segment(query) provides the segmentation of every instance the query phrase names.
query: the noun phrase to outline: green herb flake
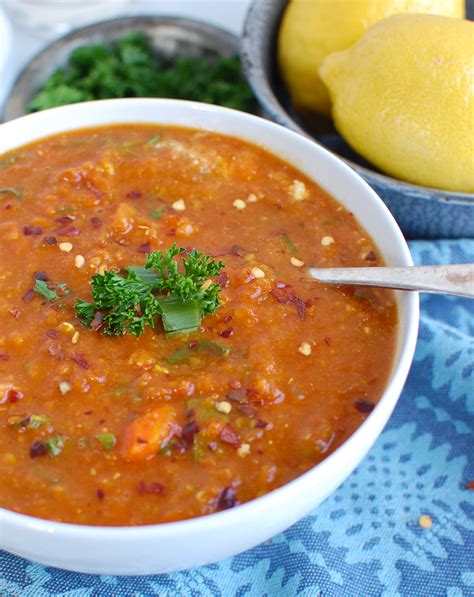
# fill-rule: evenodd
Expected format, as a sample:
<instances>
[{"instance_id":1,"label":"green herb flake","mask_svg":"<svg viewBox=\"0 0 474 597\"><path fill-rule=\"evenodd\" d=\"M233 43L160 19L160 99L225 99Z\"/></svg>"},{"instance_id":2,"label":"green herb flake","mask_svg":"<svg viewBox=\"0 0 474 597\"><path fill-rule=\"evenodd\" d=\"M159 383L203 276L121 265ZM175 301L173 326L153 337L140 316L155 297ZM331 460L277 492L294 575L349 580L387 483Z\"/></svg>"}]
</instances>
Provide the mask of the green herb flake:
<instances>
[{"instance_id":1,"label":"green herb flake","mask_svg":"<svg viewBox=\"0 0 474 597\"><path fill-rule=\"evenodd\" d=\"M58 435L55 437L49 438L43 442L46 449L49 454L54 457L58 456L62 451L65 444L63 436Z\"/></svg>"},{"instance_id":2,"label":"green herb flake","mask_svg":"<svg viewBox=\"0 0 474 597\"><path fill-rule=\"evenodd\" d=\"M229 348L223 346L216 342L211 340L204 339L196 341L196 344L192 349L189 344L176 351L167 357L166 361L171 364L180 364L186 362L191 356L207 356L217 358L227 357L231 351Z\"/></svg>"},{"instance_id":3,"label":"green herb flake","mask_svg":"<svg viewBox=\"0 0 474 597\"><path fill-rule=\"evenodd\" d=\"M72 292L72 291L66 283L60 283L55 286L61 291L63 297L66 296L70 295Z\"/></svg>"},{"instance_id":4,"label":"green herb flake","mask_svg":"<svg viewBox=\"0 0 474 597\"><path fill-rule=\"evenodd\" d=\"M13 156L11 156L2 160L0 160L0 168L6 168L13 164L18 160L19 156L15 155Z\"/></svg>"},{"instance_id":5,"label":"green herb flake","mask_svg":"<svg viewBox=\"0 0 474 597\"><path fill-rule=\"evenodd\" d=\"M52 302L57 299L58 296L55 290L50 289L44 281L40 280L36 280L35 286L33 289L34 291L44 297L48 302Z\"/></svg>"},{"instance_id":6,"label":"green herb flake","mask_svg":"<svg viewBox=\"0 0 474 597\"><path fill-rule=\"evenodd\" d=\"M111 451L114 447L116 444L116 438L114 434L112 433L104 433L100 434L97 434L95 437L106 451Z\"/></svg>"},{"instance_id":7,"label":"green herb flake","mask_svg":"<svg viewBox=\"0 0 474 597\"><path fill-rule=\"evenodd\" d=\"M146 144L149 146L154 147L161 141L162 137L162 135L160 134L158 134L149 139Z\"/></svg>"},{"instance_id":8,"label":"green herb flake","mask_svg":"<svg viewBox=\"0 0 474 597\"><path fill-rule=\"evenodd\" d=\"M43 415L31 415L29 418L29 423L25 426L29 429L37 429L43 426L45 426L49 425L49 420L47 416Z\"/></svg>"},{"instance_id":9,"label":"green herb flake","mask_svg":"<svg viewBox=\"0 0 474 597\"><path fill-rule=\"evenodd\" d=\"M155 219L160 219L163 215L165 211L165 208L163 207L161 208L159 208L150 214L151 217Z\"/></svg>"},{"instance_id":10,"label":"green herb flake","mask_svg":"<svg viewBox=\"0 0 474 597\"><path fill-rule=\"evenodd\" d=\"M298 250L297 246L292 241L287 234L282 234L282 239L286 249L291 253L296 253Z\"/></svg>"},{"instance_id":11,"label":"green herb flake","mask_svg":"<svg viewBox=\"0 0 474 597\"><path fill-rule=\"evenodd\" d=\"M0 194L12 194L17 198L15 199L20 199L22 195L22 192L17 189L12 187L7 187L9 188L0 188Z\"/></svg>"},{"instance_id":12,"label":"green herb flake","mask_svg":"<svg viewBox=\"0 0 474 597\"><path fill-rule=\"evenodd\" d=\"M87 448L90 444L90 440L88 437L84 436L79 438L77 444L79 449L83 450L83 449Z\"/></svg>"}]
</instances>

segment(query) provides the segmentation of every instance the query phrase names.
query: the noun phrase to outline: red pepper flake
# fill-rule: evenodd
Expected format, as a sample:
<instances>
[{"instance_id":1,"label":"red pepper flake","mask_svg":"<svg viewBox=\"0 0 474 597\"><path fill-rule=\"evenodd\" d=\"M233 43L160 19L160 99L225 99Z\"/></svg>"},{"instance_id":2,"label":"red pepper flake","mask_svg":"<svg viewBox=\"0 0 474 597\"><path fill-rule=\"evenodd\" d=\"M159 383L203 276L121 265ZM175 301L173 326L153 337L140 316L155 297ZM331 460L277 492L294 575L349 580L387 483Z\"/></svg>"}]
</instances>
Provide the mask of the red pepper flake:
<instances>
[{"instance_id":1,"label":"red pepper flake","mask_svg":"<svg viewBox=\"0 0 474 597\"><path fill-rule=\"evenodd\" d=\"M57 230L56 231L57 234L65 236L76 236L80 234L80 230L75 226L71 225L67 225L62 227Z\"/></svg>"},{"instance_id":2,"label":"red pepper flake","mask_svg":"<svg viewBox=\"0 0 474 597\"><path fill-rule=\"evenodd\" d=\"M247 402L247 393L245 389L241 387L234 389L227 393L226 398L231 401L240 402L238 403L243 403Z\"/></svg>"},{"instance_id":3,"label":"red pepper flake","mask_svg":"<svg viewBox=\"0 0 474 597\"><path fill-rule=\"evenodd\" d=\"M223 337L224 338L228 338L233 335L234 331L232 327L230 327L226 329L220 332L219 331L219 336Z\"/></svg>"},{"instance_id":4,"label":"red pepper flake","mask_svg":"<svg viewBox=\"0 0 474 597\"><path fill-rule=\"evenodd\" d=\"M235 389L239 389L243 386L242 385L240 381L236 379L231 379L233 380L229 380L227 385L228 385L229 388L235 390Z\"/></svg>"},{"instance_id":5,"label":"red pepper flake","mask_svg":"<svg viewBox=\"0 0 474 597\"><path fill-rule=\"evenodd\" d=\"M240 435L234 430L230 424L226 424L224 428L221 431L219 436L222 441L234 447L238 447L240 445L241 441Z\"/></svg>"},{"instance_id":6,"label":"red pepper flake","mask_svg":"<svg viewBox=\"0 0 474 597\"><path fill-rule=\"evenodd\" d=\"M258 428L266 428L268 425L268 423L263 420L259 418L258 418L255 423L255 427Z\"/></svg>"},{"instance_id":7,"label":"red pepper flake","mask_svg":"<svg viewBox=\"0 0 474 597\"><path fill-rule=\"evenodd\" d=\"M93 412L93 410L86 410L88 411L84 411L83 414L86 415L91 415Z\"/></svg>"},{"instance_id":8,"label":"red pepper flake","mask_svg":"<svg viewBox=\"0 0 474 597\"><path fill-rule=\"evenodd\" d=\"M90 219L90 221L91 223L94 228L98 228L101 227L102 223L102 221L99 217L95 216Z\"/></svg>"},{"instance_id":9,"label":"red pepper flake","mask_svg":"<svg viewBox=\"0 0 474 597\"><path fill-rule=\"evenodd\" d=\"M241 414L242 414L246 417L251 418L255 417L259 410L258 406L254 404L247 404L243 403L245 404L238 404L237 408Z\"/></svg>"},{"instance_id":10,"label":"red pepper flake","mask_svg":"<svg viewBox=\"0 0 474 597\"><path fill-rule=\"evenodd\" d=\"M57 339L60 337L60 333L56 330L47 330L46 332L46 336L52 339Z\"/></svg>"},{"instance_id":11,"label":"red pepper flake","mask_svg":"<svg viewBox=\"0 0 474 597\"><path fill-rule=\"evenodd\" d=\"M0 404L2 404L8 402L13 404L23 399L24 398L24 394L20 391L13 388L11 388L6 390L0 398Z\"/></svg>"},{"instance_id":12,"label":"red pepper flake","mask_svg":"<svg viewBox=\"0 0 474 597\"><path fill-rule=\"evenodd\" d=\"M147 483L142 479L138 484L137 490L140 495L162 495L165 493L165 489L164 485L158 482L151 482Z\"/></svg>"},{"instance_id":13,"label":"red pepper flake","mask_svg":"<svg viewBox=\"0 0 474 597\"><path fill-rule=\"evenodd\" d=\"M170 229L164 232L168 236L175 236L176 234L176 229L174 228L175 229Z\"/></svg>"},{"instance_id":14,"label":"red pepper flake","mask_svg":"<svg viewBox=\"0 0 474 597\"><path fill-rule=\"evenodd\" d=\"M200 429L198 425L195 421L191 421L184 426L181 433L181 437L186 447L189 448L193 446L196 433L198 433Z\"/></svg>"},{"instance_id":15,"label":"red pepper flake","mask_svg":"<svg viewBox=\"0 0 474 597\"><path fill-rule=\"evenodd\" d=\"M103 321L104 315L101 311L97 311L94 316L94 318L91 323L90 326L94 331L100 330L103 325Z\"/></svg>"},{"instance_id":16,"label":"red pepper flake","mask_svg":"<svg viewBox=\"0 0 474 597\"><path fill-rule=\"evenodd\" d=\"M147 254L151 252L151 245L149 241L148 242L141 244L137 249L138 252Z\"/></svg>"},{"instance_id":17,"label":"red pepper flake","mask_svg":"<svg viewBox=\"0 0 474 597\"><path fill-rule=\"evenodd\" d=\"M288 295L277 291L273 289L269 291L269 294L273 296L278 302L285 304L289 302L289 298Z\"/></svg>"},{"instance_id":18,"label":"red pepper flake","mask_svg":"<svg viewBox=\"0 0 474 597\"><path fill-rule=\"evenodd\" d=\"M372 412L375 407L375 405L372 401L364 399L359 399L355 401L355 406L358 411L362 413L368 413Z\"/></svg>"},{"instance_id":19,"label":"red pepper flake","mask_svg":"<svg viewBox=\"0 0 474 597\"><path fill-rule=\"evenodd\" d=\"M331 337L327 336L324 339L324 341L327 346L331 346L332 342L332 341Z\"/></svg>"},{"instance_id":20,"label":"red pepper flake","mask_svg":"<svg viewBox=\"0 0 474 597\"><path fill-rule=\"evenodd\" d=\"M102 501L104 499L105 495L105 493L103 489L102 488L98 488L96 491L96 495L99 500Z\"/></svg>"},{"instance_id":21,"label":"red pepper flake","mask_svg":"<svg viewBox=\"0 0 474 597\"><path fill-rule=\"evenodd\" d=\"M240 503L236 496L235 490L232 486L228 486L223 489L218 498L216 505L216 509L220 510L224 510L229 509L234 507Z\"/></svg>"},{"instance_id":22,"label":"red pepper flake","mask_svg":"<svg viewBox=\"0 0 474 597\"><path fill-rule=\"evenodd\" d=\"M143 193L141 191L137 191L134 190L130 191L126 194L126 196L127 198L132 199L138 199L142 197Z\"/></svg>"},{"instance_id":23,"label":"red pepper flake","mask_svg":"<svg viewBox=\"0 0 474 597\"><path fill-rule=\"evenodd\" d=\"M9 359L9 355L5 353L0 353L0 361L8 361Z\"/></svg>"},{"instance_id":24,"label":"red pepper flake","mask_svg":"<svg viewBox=\"0 0 474 597\"><path fill-rule=\"evenodd\" d=\"M225 288L229 287L230 283L228 276L226 272L221 272L218 277L217 282L220 286L221 288Z\"/></svg>"},{"instance_id":25,"label":"red pepper flake","mask_svg":"<svg viewBox=\"0 0 474 597\"><path fill-rule=\"evenodd\" d=\"M20 309L14 308L9 311L12 316L16 319L18 320L21 316L22 313Z\"/></svg>"},{"instance_id":26,"label":"red pepper flake","mask_svg":"<svg viewBox=\"0 0 474 597\"><path fill-rule=\"evenodd\" d=\"M291 303L295 305L298 317L300 320L304 320L307 306L303 300L293 294L286 294L273 289L268 292L277 300L277 301L284 304Z\"/></svg>"},{"instance_id":27,"label":"red pepper flake","mask_svg":"<svg viewBox=\"0 0 474 597\"><path fill-rule=\"evenodd\" d=\"M84 355L74 352L71 355L71 359L82 368L86 370L90 368L90 365Z\"/></svg>"},{"instance_id":28,"label":"red pepper flake","mask_svg":"<svg viewBox=\"0 0 474 597\"><path fill-rule=\"evenodd\" d=\"M54 246L58 244L57 241L57 239L53 236L45 236L42 241L42 244L46 246Z\"/></svg>"},{"instance_id":29,"label":"red pepper flake","mask_svg":"<svg viewBox=\"0 0 474 597\"><path fill-rule=\"evenodd\" d=\"M27 304L32 301L35 296L35 293L33 289L31 288L23 295L22 300L25 304Z\"/></svg>"},{"instance_id":30,"label":"red pepper flake","mask_svg":"<svg viewBox=\"0 0 474 597\"><path fill-rule=\"evenodd\" d=\"M232 251L230 251L232 255L240 257L243 257L249 252L245 250L245 249L238 245L232 245L231 250Z\"/></svg>"},{"instance_id":31,"label":"red pepper flake","mask_svg":"<svg viewBox=\"0 0 474 597\"><path fill-rule=\"evenodd\" d=\"M61 346L57 344L52 343L48 345L47 349L50 355L57 359L58 360L63 360L65 359L65 355L63 351L61 350Z\"/></svg>"},{"instance_id":32,"label":"red pepper flake","mask_svg":"<svg viewBox=\"0 0 474 597\"><path fill-rule=\"evenodd\" d=\"M232 316L228 315L227 315L223 318L223 322L225 323L229 323L232 319Z\"/></svg>"},{"instance_id":33,"label":"red pepper flake","mask_svg":"<svg viewBox=\"0 0 474 597\"><path fill-rule=\"evenodd\" d=\"M47 453L47 449L45 444L41 440L37 439L33 443L30 447L30 458L34 458L46 455Z\"/></svg>"},{"instance_id":34,"label":"red pepper flake","mask_svg":"<svg viewBox=\"0 0 474 597\"><path fill-rule=\"evenodd\" d=\"M304 320L307 307L304 301L303 301L294 295L292 293L289 297L290 302L294 304L295 305L298 317L300 320Z\"/></svg>"},{"instance_id":35,"label":"red pepper flake","mask_svg":"<svg viewBox=\"0 0 474 597\"><path fill-rule=\"evenodd\" d=\"M136 442L138 444L147 444L148 442L149 441L145 439L140 437L137 437Z\"/></svg>"},{"instance_id":36,"label":"red pepper flake","mask_svg":"<svg viewBox=\"0 0 474 597\"><path fill-rule=\"evenodd\" d=\"M46 273L44 272L38 271L33 274L33 279L36 280L44 281L48 281L48 277Z\"/></svg>"},{"instance_id":37,"label":"red pepper flake","mask_svg":"<svg viewBox=\"0 0 474 597\"><path fill-rule=\"evenodd\" d=\"M65 215L60 217L55 220L56 222L64 224L69 223L75 220L75 216L69 215Z\"/></svg>"},{"instance_id":38,"label":"red pepper flake","mask_svg":"<svg viewBox=\"0 0 474 597\"><path fill-rule=\"evenodd\" d=\"M31 226L27 225L23 227L23 233L25 236L29 236L38 235L42 234L42 228L38 226Z\"/></svg>"},{"instance_id":39,"label":"red pepper flake","mask_svg":"<svg viewBox=\"0 0 474 597\"><path fill-rule=\"evenodd\" d=\"M367 255L365 258L366 261L375 261L377 260L377 256L375 252L372 249Z\"/></svg>"}]
</instances>

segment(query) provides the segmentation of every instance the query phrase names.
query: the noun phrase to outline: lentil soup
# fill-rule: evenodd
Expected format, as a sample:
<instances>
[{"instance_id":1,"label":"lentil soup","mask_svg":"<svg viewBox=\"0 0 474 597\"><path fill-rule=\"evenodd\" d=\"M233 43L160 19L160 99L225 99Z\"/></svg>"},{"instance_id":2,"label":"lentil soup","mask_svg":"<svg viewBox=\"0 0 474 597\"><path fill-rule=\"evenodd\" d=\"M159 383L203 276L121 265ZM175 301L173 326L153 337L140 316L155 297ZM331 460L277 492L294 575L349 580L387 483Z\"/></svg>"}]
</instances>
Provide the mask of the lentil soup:
<instances>
[{"instance_id":1,"label":"lentil soup","mask_svg":"<svg viewBox=\"0 0 474 597\"><path fill-rule=\"evenodd\" d=\"M393 293L382 289L338 288L308 280L306 266L322 267L383 265L378 249L350 213L302 173L265 150L238 139L186 128L144 125L116 125L69 132L42 140L0 157L0 507L46 519L92 525L141 525L186 519L233 507L277 488L313 467L345 440L365 420L383 392L393 363L397 326L397 309ZM194 247L225 266L210 279L220 287L220 308L201 319L199 330L184 334L165 334L160 321L137 337L132 334L109 336L102 334L100 312L88 327L81 322L74 307L77 298L91 300L91 276L143 265L147 254L170 248L175 242L188 256Z\"/></svg>"}]
</instances>

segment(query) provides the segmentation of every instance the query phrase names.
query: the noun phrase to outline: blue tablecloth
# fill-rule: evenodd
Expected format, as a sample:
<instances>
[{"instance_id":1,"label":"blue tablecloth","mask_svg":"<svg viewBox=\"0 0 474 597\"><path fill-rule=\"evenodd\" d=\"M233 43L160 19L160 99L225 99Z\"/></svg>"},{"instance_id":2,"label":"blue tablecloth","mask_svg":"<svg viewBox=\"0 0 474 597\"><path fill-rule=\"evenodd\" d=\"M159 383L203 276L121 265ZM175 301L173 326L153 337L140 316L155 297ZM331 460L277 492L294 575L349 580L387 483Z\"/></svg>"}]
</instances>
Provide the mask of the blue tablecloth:
<instances>
[{"instance_id":1,"label":"blue tablecloth","mask_svg":"<svg viewBox=\"0 0 474 597\"><path fill-rule=\"evenodd\" d=\"M423 295L419 339L414 363L400 402L381 437L353 475L322 505L309 516L274 539L234 558L197 569L173 574L138 577L106 577L72 573L41 566L0 551L0 595L20 597L63 596L75 597L98 596L254 596L340 596L384 595L449 596L474 595L474 492L466 489L466 483L474 480L474 444L473 435L474 395L474 303L458 298ZM474 240L461 241L411 242L411 249L417 264L474 262ZM419 517L426 514L434 521L430 529L422 529L418 523Z\"/></svg>"}]
</instances>

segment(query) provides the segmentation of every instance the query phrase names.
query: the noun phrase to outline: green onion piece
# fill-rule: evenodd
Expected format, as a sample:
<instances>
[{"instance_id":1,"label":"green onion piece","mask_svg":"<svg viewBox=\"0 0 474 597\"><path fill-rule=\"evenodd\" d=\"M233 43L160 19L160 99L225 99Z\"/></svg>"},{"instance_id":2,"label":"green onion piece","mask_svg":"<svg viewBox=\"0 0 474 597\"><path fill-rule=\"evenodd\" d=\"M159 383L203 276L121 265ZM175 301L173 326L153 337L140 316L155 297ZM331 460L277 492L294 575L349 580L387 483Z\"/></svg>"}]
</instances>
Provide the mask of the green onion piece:
<instances>
[{"instance_id":1,"label":"green onion piece","mask_svg":"<svg viewBox=\"0 0 474 597\"><path fill-rule=\"evenodd\" d=\"M58 456L62 451L64 447L64 441L62 437L58 435L58 436L48 439L43 442L45 447L48 453L52 456Z\"/></svg>"},{"instance_id":2,"label":"green onion piece","mask_svg":"<svg viewBox=\"0 0 474 597\"><path fill-rule=\"evenodd\" d=\"M282 239L285 246L287 250L291 253L296 253L298 250L297 246L296 246L288 236L287 234L282 234Z\"/></svg>"},{"instance_id":3,"label":"green onion piece","mask_svg":"<svg viewBox=\"0 0 474 597\"><path fill-rule=\"evenodd\" d=\"M171 354L165 359L171 364L179 364L185 362L191 356L196 354L205 355L218 358L226 357L231 351L227 348L213 341L203 339L205 340L197 340L195 348L190 348L189 346L185 346Z\"/></svg>"},{"instance_id":4,"label":"green onion piece","mask_svg":"<svg viewBox=\"0 0 474 597\"><path fill-rule=\"evenodd\" d=\"M148 140L147 145L154 147L161 141L162 137L160 134L157 134L150 139Z\"/></svg>"},{"instance_id":5,"label":"green onion piece","mask_svg":"<svg viewBox=\"0 0 474 597\"><path fill-rule=\"evenodd\" d=\"M103 433L101 434L97 434L95 437L101 444L106 451L111 451L114 447L116 443L116 438L114 434L112 433Z\"/></svg>"},{"instance_id":6,"label":"green onion piece","mask_svg":"<svg viewBox=\"0 0 474 597\"><path fill-rule=\"evenodd\" d=\"M148 286L152 286L155 284L159 277L157 274L146 268L141 266L125 266L125 271L129 272L133 272L139 279L142 282Z\"/></svg>"},{"instance_id":7,"label":"green onion piece","mask_svg":"<svg viewBox=\"0 0 474 597\"><path fill-rule=\"evenodd\" d=\"M9 188L0 188L0 193L8 193L12 194L18 199L20 198L22 194L21 191L20 191L15 188L11 187Z\"/></svg>"},{"instance_id":8,"label":"green onion piece","mask_svg":"<svg viewBox=\"0 0 474 597\"><path fill-rule=\"evenodd\" d=\"M57 297L57 293L53 290L49 289L47 285L44 281L40 280L36 280L35 286L33 289L34 291L44 297L49 302L53 302Z\"/></svg>"},{"instance_id":9,"label":"green onion piece","mask_svg":"<svg viewBox=\"0 0 474 597\"><path fill-rule=\"evenodd\" d=\"M201 311L199 301L194 301L184 302L173 297L159 297L158 302L163 311L161 315L164 330L168 333L173 332L186 333L198 330L201 322Z\"/></svg>"}]
</instances>

